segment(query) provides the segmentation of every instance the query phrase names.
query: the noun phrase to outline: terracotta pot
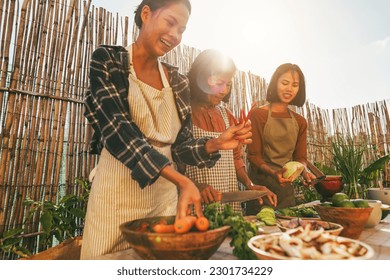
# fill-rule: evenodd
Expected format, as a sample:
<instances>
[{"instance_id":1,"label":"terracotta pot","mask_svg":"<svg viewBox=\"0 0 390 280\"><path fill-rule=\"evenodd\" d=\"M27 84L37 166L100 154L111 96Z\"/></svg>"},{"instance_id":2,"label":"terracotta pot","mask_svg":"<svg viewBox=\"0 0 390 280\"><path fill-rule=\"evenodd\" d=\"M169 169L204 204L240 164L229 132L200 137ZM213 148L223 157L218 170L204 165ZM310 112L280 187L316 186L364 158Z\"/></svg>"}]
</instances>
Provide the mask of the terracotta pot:
<instances>
[{"instance_id":1,"label":"terracotta pot","mask_svg":"<svg viewBox=\"0 0 390 280\"><path fill-rule=\"evenodd\" d=\"M23 258L19 260L79 260L81 251L82 239L81 235L72 239L68 239L61 243L44 251L38 253L27 258Z\"/></svg>"},{"instance_id":2,"label":"terracotta pot","mask_svg":"<svg viewBox=\"0 0 390 280\"><path fill-rule=\"evenodd\" d=\"M363 230L368 219L373 209L372 207L366 208L352 208L336 207L328 206L314 205L315 208L322 220L336 223L342 225L344 228L340 234L342 236L355 239L359 238L360 235Z\"/></svg>"},{"instance_id":3,"label":"terracotta pot","mask_svg":"<svg viewBox=\"0 0 390 280\"><path fill-rule=\"evenodd\" d=\"M315 183L315 188L319 194L323 197L323 200L327 200L331 198L335 193L339 192L343 189L342 176L336 176L338 175L330 176L327 175L324 180L321 181L316 184Z\"/></svg>"}]
</instances>

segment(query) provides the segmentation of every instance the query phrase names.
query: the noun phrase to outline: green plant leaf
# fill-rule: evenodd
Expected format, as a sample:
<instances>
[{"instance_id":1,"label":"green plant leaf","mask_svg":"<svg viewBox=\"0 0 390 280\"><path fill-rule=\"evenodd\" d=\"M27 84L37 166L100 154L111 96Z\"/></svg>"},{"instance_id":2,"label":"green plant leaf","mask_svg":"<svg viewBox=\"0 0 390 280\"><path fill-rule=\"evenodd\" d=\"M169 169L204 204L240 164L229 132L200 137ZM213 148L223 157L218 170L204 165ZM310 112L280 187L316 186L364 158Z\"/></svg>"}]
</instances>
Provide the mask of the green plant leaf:
<instances>
[{"instance_id":1,"label":"green plant leaf","mask_svg":"<svg viewBox=\"0 0 390 280\"><path fill-rule=\"evenodd\" d=\"M79 208L72 208L68 211L76 217L79 218L84 218L86 213L85 212L85 211Z\"/></svg>"},{"instance_id":2,"label":"green plant leaf","mask_svg":"<svg viewBox=\"0 0 390 280\"><path fill-rule=\"evenodd\" d=\"M1 251L8 253L12 250L13 246L11 245L3 245L0 247Z\"/></svg>"},{"instance_id":3,"label":"green plant leaf","mask_svg":"<svg viewBox=\"0 0 390 280\"><path fill-rule=\"evenodd\" d=\"M51 231L53 225L52 220L53 222L53 218L51 213L47 211L46 211L44 212L43 212L40 218L40 221L45 232L48 233Z\"/></svg>"},{"instance_id":4,"label":"green plant leaf","mask_svg":"<svg viewBox=\"0 0 390 280\"><path fill-rule=\"evenodd\" d=\"M381 170L382 170L387 162L390 161L390 155L386 155L382 157L375 161L369 165L363 170L363 174L369 174L376 171Z\"/></svg>"},{"instance_id":5,"label":"green plant leaf","mask_svg":"<svg viewBox=\"0 0 390 280\"><path fill-rule=\"evenodd\" d=\"M23 206L27 206L31 205L35 203L35 201L30 198L26 198L23 202Z\"/></svg>"},{"instance_id":6,"label":"green plant leaf","mask_svg":"<svg viewBox=\"0 0 390 280\"><path fill-rule=\"evenodd\" d=\"M18 228L14 229L8 230L3 233L3 237L4 239L9 238L20 234L25 230Z\"/></svg>"},{"instance_id":7,"label":"green plant leaf","mask_svg":"<svg viewBox=\"0 0 390 280\"><path fill-rule=\"evenodd\" d=\"M21 237L17 238L19 237L11 237L13 238L9 238L5 240L4 241L4 245L8 245L12 246L20 243L20 242L22 238Z\"/></svg>"},{"instance_id":8,"label":"green plant leaf","mask_svg":"<svg viewBox=\"0 0 390 280\"><path fill-rule=\"evenodd\" d=\"M64 241L63 232L60 230L58 230L54 232L54 235L56 239L60 242Z\"/></svg>"}]
</instances>

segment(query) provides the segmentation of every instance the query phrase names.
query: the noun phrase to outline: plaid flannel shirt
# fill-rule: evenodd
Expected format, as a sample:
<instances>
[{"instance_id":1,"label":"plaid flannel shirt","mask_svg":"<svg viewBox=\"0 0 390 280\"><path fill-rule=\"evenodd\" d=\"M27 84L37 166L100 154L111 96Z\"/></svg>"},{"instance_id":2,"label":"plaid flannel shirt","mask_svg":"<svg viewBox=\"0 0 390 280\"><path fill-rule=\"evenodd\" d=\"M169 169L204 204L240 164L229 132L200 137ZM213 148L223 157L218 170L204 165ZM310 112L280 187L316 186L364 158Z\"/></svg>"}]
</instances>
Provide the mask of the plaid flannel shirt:
<instances>
[{"instance_id":1,"label":"plaid flannel shirt","mask_svg":"<svg viewBox=\"0 0 390 280\"><path fill-rule=\"evenodd\" d=\"M128 53L125 48L118 46L100 46L93 52L90 65L90 87L86 95L84 116L88 119L94 131L89 152L99 154L104 147L117 159L129 168L133 179L139 182L141 189L157 180L162 169L166 166L172 164L167 157L161 154L149 144L143 134L134 122L131 116L128 100L129 83L128 79L129 71ZM185 164L197 166L201 168L212 168L220 157L219 151L208 156L205 150L205 144L210 138L193 139L192 129L191 111L188 79L179 73L177 68L165 63L169 73L169 81L173 91L182 126L172 147L173 160L179 164Z\"/></svg>"}]
</instances>

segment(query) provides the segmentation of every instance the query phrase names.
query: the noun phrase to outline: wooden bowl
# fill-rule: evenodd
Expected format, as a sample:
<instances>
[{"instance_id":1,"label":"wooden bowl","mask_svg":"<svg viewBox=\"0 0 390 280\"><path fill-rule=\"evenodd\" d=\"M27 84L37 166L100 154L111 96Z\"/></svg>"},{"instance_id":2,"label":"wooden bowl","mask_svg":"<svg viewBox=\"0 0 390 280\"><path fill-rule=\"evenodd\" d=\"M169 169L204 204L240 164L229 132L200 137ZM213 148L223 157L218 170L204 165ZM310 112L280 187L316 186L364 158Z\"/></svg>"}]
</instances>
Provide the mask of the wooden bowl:
<instances>
[{"instance_id":1,"label":"wooden bowl","mask_svg":"<svg viewBox=\"0 0 390 280\"><path fill-rule=\"evenodd\" d=\"M300 226L305 227L307 223L308 224L311 224L311 228L313 229L317 227L321 227L325 230L324 231L330 234L338 236L341 232L343 230L343 226L339 224L331 222L318 220L310 220L306 219L304 220L297 218L293 218L295 219L287 220L279 220L277 224L280 230L284 232L291 229L296 228Z\"/></svg>"},{"instance_id":2,"label":"wooden bowl","mask_svg":"<svg viewBox=\"0 0 390 280\"><path fill-rule=\"evenodd\" d=\"M327 221L339 224L344 227L340 234L342 236L355 239L359 238L360 235L363 230L368 219L373 209L371 207L367 208L346 208L342 207L322 206L318 204L314 206L319 215L323 221Z\"/></svg>"},{"instance_id":3,"label":"wooden bowl","mask_svg":"<svg viewBox=\"0 0 390 280\"><path fill-rule=\"evenodd\" d=\"M151 223L163 219L167 220L168 224L173 224L175 217L173 216L167 216L163 217L157 217L140 219L127 222L119 226L124 237L131 245L132 248L142 259L161 260L173 259L178 260L205 260L210 258L215 253L226 237L230 229L230 226L225 226L216 229L203 232L195 232L195 231L183 234L168 233L141 232L136 230L143 222Z\"/></svg>"},{"instance_id":4,"label":"wooden bowl","mask_svg":"<svg viewBox=\"0 0 390 280\"><path fill-rule=\"evenodd\" d=\"M317 191L323 198L323 199L330 198L336 193L341 192L343 185L342 180L342 176L336 176L338 175L331 176L327 175L324 180L323 180L319 182L314 186Z\"/></svg>"}]
</instances>

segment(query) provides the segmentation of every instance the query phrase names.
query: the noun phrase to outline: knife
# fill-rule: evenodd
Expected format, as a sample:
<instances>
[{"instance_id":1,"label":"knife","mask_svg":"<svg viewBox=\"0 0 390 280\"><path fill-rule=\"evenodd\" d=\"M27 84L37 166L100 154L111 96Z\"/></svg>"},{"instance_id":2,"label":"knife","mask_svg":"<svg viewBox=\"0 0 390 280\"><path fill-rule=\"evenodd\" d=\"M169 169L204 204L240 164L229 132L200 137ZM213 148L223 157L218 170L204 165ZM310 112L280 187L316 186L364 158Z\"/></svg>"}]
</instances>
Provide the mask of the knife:
<instances>
[{"instance_id":1,"label":"knife","mask_svg":"<svg viewBox=\"0 0 390 280\"><path fill-rule=\"evenodd\" d=\"M245 191L223 192L221 201L222 203L231 202L243 202L259 198L265 196L267 192L265 191L247 190Z\"/></svg>"},{"instance_id":2,"label":"knife","mask_svg":"<svg viewBox=\"0 0 390 280\"><path fill-rule=\"evenodd\" d=\"M317 177L311 181L311 185L314 185L323 180L327 177L326 176L322 171L309 161L306 161L307 168Z\"/></svg>"},{"instance_id":3,"label":"knife","mask_svg":"<svg viewBox=\"0 0 390 280\"><path fill-rule=\"evenodd\" d=\"M318 177L312 180L310 184L310 185L314 185L324 180L326 177L325 175Z\"/></svg>"}]
</instances>

